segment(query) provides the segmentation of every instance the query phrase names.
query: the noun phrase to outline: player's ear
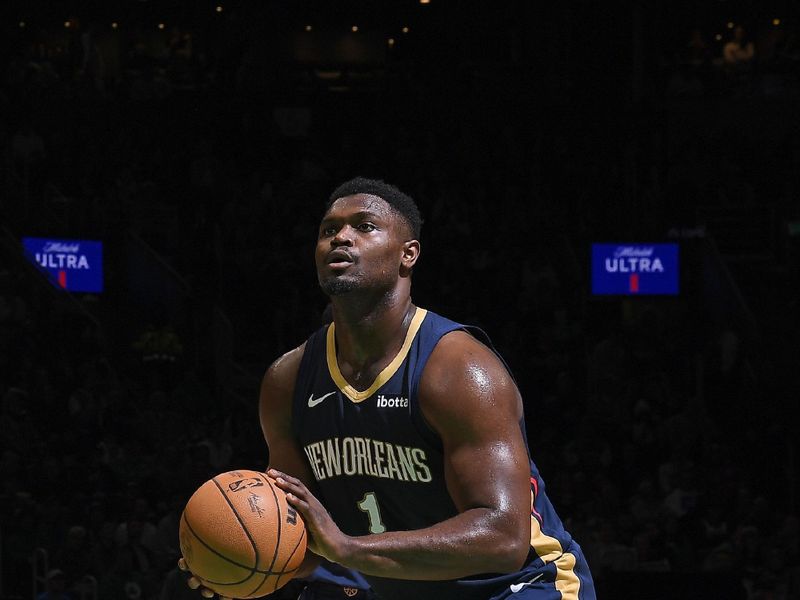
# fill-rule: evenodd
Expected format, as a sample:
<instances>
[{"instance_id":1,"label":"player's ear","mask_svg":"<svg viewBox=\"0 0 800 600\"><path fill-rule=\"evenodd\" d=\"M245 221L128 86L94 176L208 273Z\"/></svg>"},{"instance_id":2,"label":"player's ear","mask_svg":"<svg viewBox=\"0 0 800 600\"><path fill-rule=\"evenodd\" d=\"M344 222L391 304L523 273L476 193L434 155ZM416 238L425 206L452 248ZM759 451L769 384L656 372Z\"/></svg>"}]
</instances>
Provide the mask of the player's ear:
<instances>
[{"instance_id":1,"label":"player's ear","mask_svg":"<svg viewBox=\"0 0 800 600\"><path fill-rule=\"evenodd\" d=\"M417 261L420 253L420 244L418 240L410 240L403 243L403 250L401 258L401 275L405 276L409 274L411 270Z\"/></svg>"}]
</instances>

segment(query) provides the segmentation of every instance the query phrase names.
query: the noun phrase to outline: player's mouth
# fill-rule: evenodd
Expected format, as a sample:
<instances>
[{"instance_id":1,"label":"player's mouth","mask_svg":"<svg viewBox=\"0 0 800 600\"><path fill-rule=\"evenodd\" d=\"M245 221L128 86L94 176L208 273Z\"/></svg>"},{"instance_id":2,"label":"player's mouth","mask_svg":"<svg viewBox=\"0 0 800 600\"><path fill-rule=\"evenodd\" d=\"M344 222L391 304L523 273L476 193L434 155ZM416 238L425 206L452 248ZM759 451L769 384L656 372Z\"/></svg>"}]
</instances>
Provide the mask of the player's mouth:
<instances>
[{"instance_id":1,"label":"player's mouth","mask_svg":"<svg viewBox=\"0 0 800 600\"><path fill-rule=\"evenodd\" d=\"M328 254L326 261L328 266L333 269L344 269L350 266L354 262L352 256L347 252L343 250L334 250Z\"/></svg>"}]
</instances>

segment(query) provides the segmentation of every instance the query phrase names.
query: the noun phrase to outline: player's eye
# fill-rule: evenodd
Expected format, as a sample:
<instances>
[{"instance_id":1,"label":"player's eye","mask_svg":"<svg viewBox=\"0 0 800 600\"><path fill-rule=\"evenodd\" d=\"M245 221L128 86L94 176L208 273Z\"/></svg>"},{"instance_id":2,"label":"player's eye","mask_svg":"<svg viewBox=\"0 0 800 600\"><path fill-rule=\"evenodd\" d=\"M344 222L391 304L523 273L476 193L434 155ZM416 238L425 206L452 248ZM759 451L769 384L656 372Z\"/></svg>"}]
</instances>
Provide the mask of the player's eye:
<instances>
[{"instance_id":1,"label":"player's eye","mask_svg":"<svg viewBox=\"0 0 800 600\"><path fill-rule=\"evenodd\" d=\"M358 229L361 231L366 232L370 232L375 230L376 229L375 225L371 223L366 222L358 225Z\"/></svg>"},{"instance_id":2,"label":"player's eye","mask_svg":"<svg viewBox=\"0 0 800 600\"><path fill-rule=\"evenodd\" d=\"M330 237L335 235L336 233L336 228L332 226L325 226L320 228L320 236L323 237Z\"/></svg>"}]
</instances>

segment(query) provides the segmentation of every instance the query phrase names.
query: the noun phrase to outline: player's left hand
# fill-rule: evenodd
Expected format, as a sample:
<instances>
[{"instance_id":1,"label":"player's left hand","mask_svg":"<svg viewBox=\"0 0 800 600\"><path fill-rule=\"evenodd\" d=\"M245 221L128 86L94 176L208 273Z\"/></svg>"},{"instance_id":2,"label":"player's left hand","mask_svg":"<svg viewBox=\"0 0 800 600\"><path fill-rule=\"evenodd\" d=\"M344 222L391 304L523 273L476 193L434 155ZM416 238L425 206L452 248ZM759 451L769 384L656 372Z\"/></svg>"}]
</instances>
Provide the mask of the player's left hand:
<instances>
[{"instance_id":1,"label":"player's left hand","mask_svg":"<svg viewBox=\"0 0 800 600\"><path fill-rule=\"evenodd\" d=\"M187 585L192 589L198 590L201 596L208 599L212 598L216 595L212 590L202 585L201 580L195 576L190 572L187 564L184 558L181 557L178 562L179 569L189 574L190 576L187 581ZM231 600L233 599L219 595L219 600Z\"/></svg>"},{"instance_id":2,"label":"player's left hand","mask_svg":"<svg viewBox=\"0 0 800 600\"><path fill-rule=\"evenodd\" d=\"M269 469L268 475L276 480L277 485L287 493L287 501L302 514L309 535L308 546L310 551L331 561L344 565L347 548L347 543L350 538L341 531L325 508L300 480L274 469Z\"/></svg>"}]
</instances>

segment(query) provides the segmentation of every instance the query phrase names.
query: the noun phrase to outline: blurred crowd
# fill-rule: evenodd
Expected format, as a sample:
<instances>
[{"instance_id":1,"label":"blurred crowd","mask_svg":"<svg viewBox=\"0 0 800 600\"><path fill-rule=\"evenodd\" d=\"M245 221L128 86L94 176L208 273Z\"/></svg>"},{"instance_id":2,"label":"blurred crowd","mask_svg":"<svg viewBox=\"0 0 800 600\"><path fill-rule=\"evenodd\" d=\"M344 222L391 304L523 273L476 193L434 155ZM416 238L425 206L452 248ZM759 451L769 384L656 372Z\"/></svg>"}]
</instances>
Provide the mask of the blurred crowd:
<instances>
[{"instance_id":1,"label":"blurred crowd","mask_svg":"<svg viewBox=\"0 0 800 600\"><path fill-rule=\"evenodd\" d=\"M125 250L114 244L129 230L142 238L189 286L200 312L216 306L228 316L236 343L234 356L257 377L276 356L300 343L319 323L325 300L316 290L312 253L317 222L330 189L355 174L385 178L415 196L423 212L423 258L415 274L416 303L485 329L513 368L525 398L531 450L566 526L584 547L599 587L619 573L705 574L739 583L743 599L800 598L800 530L794 497L790 427L769 395L780 393L759 369L751 343L741 330L699 312L695 289L673 299L591 300L587 288L585 245L633 231L642 239L662 238L671 226L692 224L696 204L745 205L769 196L784 221L798 217L800 146L796 124L785 127L778 138L753 139L734 122L701 139L685 128L650 126L658 110L638 116L641 127L632 134L626 116L601 122L589 114L575 116L572 126L494 105L477 80L451 74L434 83L403 70L386 89L344 97L247 89L255 55L228 45L213 54L180 28L163 37L157 52L142 40L118 51L122 64L109 64L95 31L76 22L61 50L37 37L8 60L0 93L0 140L7 168L0 208L10 233L103 239L108 249L107 293L67 302L5 251L0 256L0 530L5 594L30 596L33 566L44 598L173 599L185 591L177 571L177 525L182 505L199 484L227 468L264 468L268 458L255 415L256 385L239 405L220 400L217 382L190 346L214 343L205 320L187 337L186 326L147 311L124 323L107 316L127 309ZM736 28L720 57L724 69L744 73L760 56ZM711 55L693 35L692 67L704 68ZM793 46L785 39L775 55L790 56ZM678 89L670 79L665 95Z\"/></svg>"},{"instance_id":2,"label":"blurred crowd","mask_svg":"<svg viewBox=\"0 0 800 600\"><path fill-rule=\"evenodd\" d=\"M736 96L748 96L756 93L768 96L784 93L788 90L797 90L800 67L800 41L796 29L786 27L780 18L776 17L750 29L749 25L728 21L720 32L710 33L698 28L692 30L684 47L667 56L662 56L662 66L665 76L667 93L674 97L698 97L706 95L730 94Z\"/></svg>"}]
</instances>

